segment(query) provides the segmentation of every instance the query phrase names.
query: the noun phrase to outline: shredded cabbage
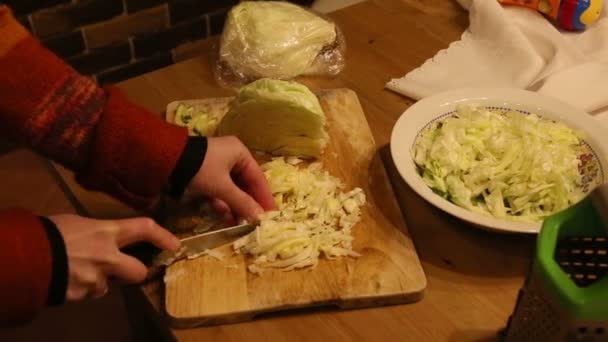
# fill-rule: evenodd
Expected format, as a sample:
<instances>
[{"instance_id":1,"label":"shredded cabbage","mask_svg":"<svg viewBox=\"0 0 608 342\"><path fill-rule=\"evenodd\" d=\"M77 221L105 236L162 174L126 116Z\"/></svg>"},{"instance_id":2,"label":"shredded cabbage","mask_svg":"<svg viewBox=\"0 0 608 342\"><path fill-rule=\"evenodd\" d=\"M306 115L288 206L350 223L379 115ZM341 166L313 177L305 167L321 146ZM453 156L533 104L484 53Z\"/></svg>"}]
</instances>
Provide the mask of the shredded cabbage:
<instances>
[{"instance_id":1,"label":"shredded cabbage","mask_svg":"<svg viewBox=\"0 0 608 342\"><path fill-rule=\"evenodd\" d=\"M188 260L190 260L198 258L202 256L209 256L219 261L222 261L225 257L223 253L219 250L205 249L205 250L199 253L186 256Z\"/></svg>"},{"instance_id":2,"label":"shredded cabbage","mask_svg":"<svg viewBox=\"0 0 608 342\"><path fill-rule=\"evenodd\" d=\"M210 116L210 114L204 111L196 111L195 107L182 104L179 104L176 110L174 122L178 125L187 128L196 135L203 136L211 136L214 134L219 122L217 118Z\"/></svg>"},{"instance_id":3,"label":"shredded cabbage","mask_svg":"<svg viewBox=\"0 0 608 342\"><path fill-rule=\"evenodd\" d=\"M475 212L489 214L499 218L528 222L537 222L558 211L563 210L583 197L578 155L581 147L581 140L578 134L563 124L544 119L534 114L527 115L513 111L504 112L473 106L459 106L454 116L435 122L419 136L412 151L412 155L424 182L438 194L458 205Z\"/></svg>"},{"instance_id":4,"label":"shredded cabbage","mask_svg":"<svg viewBox=\"0 0 608 342\"><path fill-rule=\"evenodd\" d=\"M259 273L266 267L279 268L286 271L317 265L321 254L330 259L342 256L360 256L352 248L352 228L360 219L360 208L366 201L364 192L359 187L347 192L340 191L344 186L338 179L322 169L321 163L316 162L306 166L299 166L301 160L293 157L287 159L280 157L261 165L270 184L278 210L263 214L259 225L254 232L236 241L233 246L236 251L251 254L255 259L248 269L254 273Z\"/></svg>"}]
</instances>

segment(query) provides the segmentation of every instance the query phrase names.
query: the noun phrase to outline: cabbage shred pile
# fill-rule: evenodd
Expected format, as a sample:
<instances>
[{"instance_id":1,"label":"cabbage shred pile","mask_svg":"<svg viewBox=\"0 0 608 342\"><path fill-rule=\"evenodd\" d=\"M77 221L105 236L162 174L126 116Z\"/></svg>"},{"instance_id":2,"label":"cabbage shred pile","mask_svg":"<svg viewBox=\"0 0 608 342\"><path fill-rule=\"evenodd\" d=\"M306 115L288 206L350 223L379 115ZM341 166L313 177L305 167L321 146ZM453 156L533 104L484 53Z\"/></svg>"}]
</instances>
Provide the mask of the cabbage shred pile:
<instances>
[{"instance_id":1,"label":"cabbage shred pile","mask_svg":"<svg viewBox=\"0 0 608 342\"><path fill-rule=\"evenodd\" d=\"M176 110L174 121L176 125L186 127L196 135L201 136L213 136L218 125L218 119L213 117L208 113L204 111L197 111L194 106L190 106L182 104L179 104Z\"/></svg>"},{"instance_id":2,"label":"cabbage shred pile","mask_svg":"<svg viewBox=\"0 0 608 342\"><path fill-rule=\"evenodd\" d=\"M248 253L254 257L253 263L249 265L249 270L254 273L258 273L265 267L279 268L286 271L317 265L321 254L330 259L342 256L358 257L360 255L352 250L352 228L360 219L361 207L366 201L364 191L358 187L345 193L341 191L344 186L338 179L322 169L321 163L315 162L307 166L300 166L301 159L279 157L261 165L269 182L278 210L262 214L260 224L254 232L236 241L233 246L236 251Z\"/></svg>"},{"instance_id":3,"label":"cabbage shred pile","mask_svg":"<svg viewBox=\"0 0 608 342\"><path fill-rule=\"evenodd\" d=\"M578 157L581 146L581 140L578 134L563 124L544 119L534 114L527 115L513 111L506 112L471 106L459 106L454 116L436 122L422 132L413 148L412 155L424 182L437 193L455 204L475 212L489 214L495 217L526 222L536 222L579 201L585 194L580 190L581 180Z\"/></svg>"}]
</instances>

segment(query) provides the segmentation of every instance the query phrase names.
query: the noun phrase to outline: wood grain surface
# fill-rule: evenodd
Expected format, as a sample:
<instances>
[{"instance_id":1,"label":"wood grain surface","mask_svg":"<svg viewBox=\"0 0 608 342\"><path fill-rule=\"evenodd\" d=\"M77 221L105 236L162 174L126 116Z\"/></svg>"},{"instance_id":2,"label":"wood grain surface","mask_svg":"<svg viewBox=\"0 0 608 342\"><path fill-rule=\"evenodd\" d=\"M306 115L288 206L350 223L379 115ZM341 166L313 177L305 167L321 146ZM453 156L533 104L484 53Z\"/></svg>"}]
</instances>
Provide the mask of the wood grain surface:
<instances>
[{"instance_id":1,"label":"wood grain surface","mask_svg":"<svg viewBox=\"0 0 608 342\"><path fill-rule=\"evenodd\" d=\"M415 249L402 220L398 216L398 207L381 163L372 162L377 155L375 142L355 92L348 89L334 89L319 92L318 96L326 116L329 143L320 159L325 169L345 183L345 191L360 186L366 194L367 202L362 209L361 221L353 228L353 249L362 255L358 258L340 258L330 261L323 259L315 269L306 269L287 272L269 269L259 276L247 271L247 258L241 254L235 255L230 244L217 249L227 256L221 260L208 256L192 260L181 261L167 268L165 279L165 308L174 326L183 327L241 321L251 319L260 313L313 306L333 305L342 308L353 308L413 302L421 299L426 285L426 280ZM220 119L226 113L231 97L183 102ZM170 103L167 109L167 120L173 122L175 103Z\"/></svg>"}]
</instances>

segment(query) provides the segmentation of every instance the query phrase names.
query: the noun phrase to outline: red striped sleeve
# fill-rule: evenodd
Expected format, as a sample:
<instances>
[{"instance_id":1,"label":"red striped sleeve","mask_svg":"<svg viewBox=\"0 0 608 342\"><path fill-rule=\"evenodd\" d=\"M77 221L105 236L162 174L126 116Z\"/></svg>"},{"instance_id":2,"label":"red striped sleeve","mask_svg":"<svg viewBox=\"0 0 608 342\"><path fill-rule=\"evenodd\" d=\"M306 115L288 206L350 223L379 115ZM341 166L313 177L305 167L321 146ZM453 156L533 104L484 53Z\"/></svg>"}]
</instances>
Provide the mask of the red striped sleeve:
<instances>
[{"instance_id":1,"label":"red striped sleeve","mask_svg":"<svg viewBox=\"0 0 608 342\"><path fill-rule=\"evenodd\" d=\"M188 130L168 124L155 115L132 103L116 88L101 89L89 78L80 75L28 34L5 7L0 6L0 118L0 133L28 145L48 158L55 160L73 170L82 185L90 189L104 191L135 207L145 207L152 204L165 186L186 144Z\"/></svg>"}]
</instances>

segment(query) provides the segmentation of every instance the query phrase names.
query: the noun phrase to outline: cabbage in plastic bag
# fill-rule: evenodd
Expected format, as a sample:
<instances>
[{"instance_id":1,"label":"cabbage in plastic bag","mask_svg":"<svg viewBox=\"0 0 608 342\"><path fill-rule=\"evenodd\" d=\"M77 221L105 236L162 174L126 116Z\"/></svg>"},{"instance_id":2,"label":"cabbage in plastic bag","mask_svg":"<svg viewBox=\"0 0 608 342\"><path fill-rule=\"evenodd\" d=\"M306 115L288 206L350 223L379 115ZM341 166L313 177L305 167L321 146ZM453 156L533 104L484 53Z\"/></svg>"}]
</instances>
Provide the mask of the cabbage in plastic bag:
<instances>
[{"instance_id":1,"label":"cabbage in plastic bag","mask_svg":"<svg viewBox=\"0 0 608 342\"><path fill-rule=\"evenodd\" d=\"M260 78L290 79L299 75L334 75L340 72L344 66L345 42L336 24L306 9L290 3L275 1L245 1L232 8L227 17L220 45L216 71L218 81L226 85L241 85Z\"/></svg>"}]
</instances>

